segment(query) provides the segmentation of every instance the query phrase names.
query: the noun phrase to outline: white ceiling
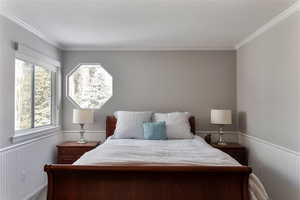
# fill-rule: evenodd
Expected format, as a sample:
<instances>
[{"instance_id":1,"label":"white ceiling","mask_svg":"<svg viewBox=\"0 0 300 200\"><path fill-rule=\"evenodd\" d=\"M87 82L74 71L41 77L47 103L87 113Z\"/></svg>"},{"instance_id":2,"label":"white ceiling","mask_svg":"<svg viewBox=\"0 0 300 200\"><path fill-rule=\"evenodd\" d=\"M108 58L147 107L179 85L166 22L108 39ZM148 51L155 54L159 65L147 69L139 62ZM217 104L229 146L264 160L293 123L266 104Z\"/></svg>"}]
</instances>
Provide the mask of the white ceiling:
<instances>
[{"instance_id":1,"label":"white ceiling","mask_svg":"<svg viewBox=\"0 0 300 200\"><path fill-rule=\"evenodd\" d=\"M297 0L1 0L4 12L11 16L15 16L30 26L37 30L43 35L56 43L63 49L231 49L242 40L284 10L290 6Z\"/></svg>"}]
</instances>

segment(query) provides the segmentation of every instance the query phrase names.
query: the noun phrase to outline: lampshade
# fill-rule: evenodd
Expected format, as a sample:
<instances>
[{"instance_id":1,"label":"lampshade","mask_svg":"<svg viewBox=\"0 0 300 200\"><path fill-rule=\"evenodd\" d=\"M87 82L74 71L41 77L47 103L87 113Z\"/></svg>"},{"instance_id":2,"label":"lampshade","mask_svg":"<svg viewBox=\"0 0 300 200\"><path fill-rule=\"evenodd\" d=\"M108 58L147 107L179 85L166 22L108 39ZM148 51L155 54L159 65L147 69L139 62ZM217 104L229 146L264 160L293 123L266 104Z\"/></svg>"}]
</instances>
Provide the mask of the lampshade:
<instances>
[{"instance_id":1,"label":"lampshade","mask_svg":"<svg viewBox=\"0 0 300 200\"><path fill-rule=\"evenodd\" d=\"M93 110L81 109L74 109L73 112L73 123L76 124L80 124L93 123L94 121L94 114Z\"/></svg>"},{"instance_id":2,"label":"lampshade","mask_svg":"<svg viewBox=\"0 0 300 200\"><path fill-rule=\"evenodd\" d=\"M232 124L232 114L231 110L224 110L216 109L212 109L211 112L211 123L214 124L224 124L222 125L228 124Z\"/></svg>"}]
</instances>

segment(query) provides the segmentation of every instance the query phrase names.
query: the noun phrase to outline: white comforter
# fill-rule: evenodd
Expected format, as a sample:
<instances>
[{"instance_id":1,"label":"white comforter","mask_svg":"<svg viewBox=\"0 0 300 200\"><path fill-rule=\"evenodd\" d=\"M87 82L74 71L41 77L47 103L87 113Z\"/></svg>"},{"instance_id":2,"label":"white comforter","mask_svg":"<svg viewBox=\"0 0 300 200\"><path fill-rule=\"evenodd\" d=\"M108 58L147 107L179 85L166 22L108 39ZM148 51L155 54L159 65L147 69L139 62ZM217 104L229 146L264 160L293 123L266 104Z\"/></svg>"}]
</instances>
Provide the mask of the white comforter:
<instances>
[{"instance_id":1,"label":"white comforter","mask_svg":"<svg viewBox=\"0 0 300 200\"><path fill-rule=\"evenodd\" d=\"M166 140L146 140L124 139L114 139L108 138L104 143L93 150L86 153L78 160L73 164L75 165L109 164L113 163L118 164L164 164L179 164L198 165L221 166L239 166L239 163L228 155L217 149L213 148L209 145L199 136L195 136L194 139ZM252 173L249 178L249 189L251 200L269 200L268 196L263 186L257 177Z\"/></svg>"}]
</instances>

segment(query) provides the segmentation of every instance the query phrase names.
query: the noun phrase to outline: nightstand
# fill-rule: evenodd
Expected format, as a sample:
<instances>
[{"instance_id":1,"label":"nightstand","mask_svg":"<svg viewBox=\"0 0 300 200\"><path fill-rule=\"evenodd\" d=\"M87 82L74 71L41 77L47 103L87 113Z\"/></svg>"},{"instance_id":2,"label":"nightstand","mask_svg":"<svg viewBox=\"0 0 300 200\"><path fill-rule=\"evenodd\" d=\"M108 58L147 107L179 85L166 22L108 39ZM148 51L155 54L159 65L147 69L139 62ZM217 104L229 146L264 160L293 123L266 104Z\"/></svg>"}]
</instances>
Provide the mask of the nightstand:
<instances>
[{"instance_id":1,"label":"nightstand","mask_svg":"<svg viewBox=\"0 0 300 200\"><path fill-rule=\"evenodd\" d=\"M83 154L93 149L99 145L101 143L97 142L90 142L83 144L79 144L76 142L65 142L57 146L57 154L58 152L57 159L57 163L60 164L71 164L81 157Z\"/></svg>"},{"instance_id":2,"label":"nightstand","mask_svg":"<svg viewBox=\"0 0 300 200\"><path fill-rule=\"evenodd\" d=\"M244 165L248 165L247 155L247 151L245 147L237 143L229 143L226 145L222 145L212 144L210 145L228 154L236 160L241 164Z\"/></svg>"}]
</instances>

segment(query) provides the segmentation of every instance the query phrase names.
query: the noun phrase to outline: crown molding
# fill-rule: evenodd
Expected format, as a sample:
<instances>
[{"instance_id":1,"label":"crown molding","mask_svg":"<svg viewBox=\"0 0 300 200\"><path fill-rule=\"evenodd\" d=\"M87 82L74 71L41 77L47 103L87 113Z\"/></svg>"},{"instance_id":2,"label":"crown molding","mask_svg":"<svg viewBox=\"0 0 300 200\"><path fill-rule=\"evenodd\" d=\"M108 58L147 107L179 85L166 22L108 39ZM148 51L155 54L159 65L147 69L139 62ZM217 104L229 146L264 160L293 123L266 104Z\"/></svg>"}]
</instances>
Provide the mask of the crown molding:
<instances>
[{"instance_id":1,"label":"crown molding","mask_svg":"<svg viewBox=\"0 0 300 200\"><path fill-rule=\"evenodd\" d=\"M299 0L296 2L291 6L273 18L267 23L265 24L240 42L235 46L235 49L238 50L239 48L253 40L265 32L270 29L274 26L290 16L296 12L300 10L300 0Z\"/></svg>"},{"instance_id":2,"label":"crown molding","mask_svg":"<svg viewBox=\"0 0 300 200\"><path fill-rule=\"evenodd\" d=\"M89 46L77 47L73 46L64 46L50 38L46 35L37 29L10 13L3 10L3 8L0 8L0 15L4 16L22 27L35 35L41 39L58 48L65 51L227 51L238 50L239 48L253 40L271 28L291 15L296 12L300 10L300 0L299 0L291 6L272 19L253 33L234 46L208 46L190 47L186 46L180 47L147 47L111 47Z\"/></svg>"},{"instance_id":3,"label":"crown molding","mask_svg":"<svg viewBox=\"0 0 300 200\"><path fill-rule=\"evenodd\" d=\"M5 11L2 9L0 9L0 15L1 15L14 22L28 31L32 33L41 39L54 46L60 49L61 49L61 47L59 43L53 40L44 34L40 31L22 20L14 15L10 13Z\"/></svg>"},{"instance_id":4,"label":"crown molding","mask_svg":"<svg viewBox=\"0 0 300 200\"><path fill-rule=\"evenodd\" d=\"M190 47L186 46L180 47L154 47L109 47L91 46L75 47L69 46L71 47L66 47L62 46L61 49L64 51L231 51L235 50L235 46L225 46L197 47Z\"/></svg>"},{"instance_id":5,"label":"crown molding","mask_svg":"<svg viewBox=\"0 0 300 200\"><path fill-rule=\"evenodd\" d=\"M10 13L3 10L5 9L1 8L0 9L0 15L1 15L16 23L17 24L35 35L41 39L58 48L61 50L66 51L230 51L235 50L235 46L206 46L192 47L186 46L178 47L174 46L166 47L159 47L161 46L155 47L112 47L90 46L84 46L80 47L72 46L64 46L48 37L48 36L40 31L34 27L25 22L21 19Z\"/></svg>"}]
</instances>

